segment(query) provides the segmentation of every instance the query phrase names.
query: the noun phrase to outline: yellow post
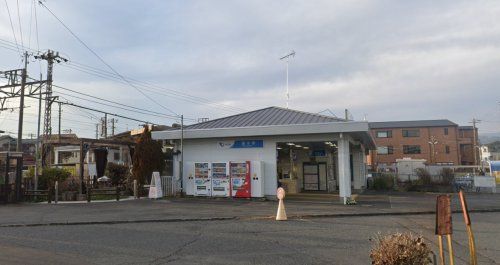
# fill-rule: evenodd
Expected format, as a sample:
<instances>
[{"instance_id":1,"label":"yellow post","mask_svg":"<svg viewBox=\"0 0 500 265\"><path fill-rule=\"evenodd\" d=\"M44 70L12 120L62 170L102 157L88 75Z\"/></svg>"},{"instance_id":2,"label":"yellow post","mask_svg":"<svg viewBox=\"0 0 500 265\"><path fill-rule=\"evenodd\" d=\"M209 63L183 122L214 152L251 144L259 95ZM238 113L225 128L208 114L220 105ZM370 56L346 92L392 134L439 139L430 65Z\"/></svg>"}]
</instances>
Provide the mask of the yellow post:
<instances>
[{"instance_id":1,"label":"yellow post","mask_svg":"<svg viewBox=\"0 0 500 265\"><path fill-rule=\"evenodd\" d=\"M443 243L442 235L438 235L438 239L440 255L440 264L445 265L445 260L444 256Z\"/></svg>"},{"instance_id":2,"label":"yellow post","mask_svg":"<svg viewBox=\"0 0 500 265\"><path fill-rule=\"evenodd\" d=\"M459 191L459 195L462 209L464 218L464 221L466 225L469 241L470 260L470 264L475 265L477 265L477 257L475 251L475 243L474 236L472 231L470 218L467 205L463 191Z\"/></svg>"},{"instance_id":3,"label":"yellow post","mask_svg":"<svg viewBox=\"0 0 500 265\"><path fill-rule=\"evenodd\" d=\"M448 234L447 236L448 246L450 262L451 265L454 265L454 256L453 252L452 241L451 234Z\"/></svg>"}]
</instances>

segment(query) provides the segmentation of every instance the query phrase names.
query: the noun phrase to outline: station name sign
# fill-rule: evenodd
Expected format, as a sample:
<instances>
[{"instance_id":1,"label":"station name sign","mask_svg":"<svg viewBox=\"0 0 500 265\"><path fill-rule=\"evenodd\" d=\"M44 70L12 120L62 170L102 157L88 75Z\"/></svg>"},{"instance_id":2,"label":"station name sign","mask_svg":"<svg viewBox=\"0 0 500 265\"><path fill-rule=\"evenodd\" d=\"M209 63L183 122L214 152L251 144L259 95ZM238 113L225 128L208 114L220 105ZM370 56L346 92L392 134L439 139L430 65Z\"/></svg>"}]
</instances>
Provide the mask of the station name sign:
<instances>
[{"instance_id":1,"label":"station name sign","mask_svg":"<svg viewBox=\"0 0 500 265\"><path fill-rule=\"evenodd\" d=\"M218 142L218 147L221 148L263 148L264 145L263 140L237 140L233 141L222 141Z\"/></svg>"}]
</instances>

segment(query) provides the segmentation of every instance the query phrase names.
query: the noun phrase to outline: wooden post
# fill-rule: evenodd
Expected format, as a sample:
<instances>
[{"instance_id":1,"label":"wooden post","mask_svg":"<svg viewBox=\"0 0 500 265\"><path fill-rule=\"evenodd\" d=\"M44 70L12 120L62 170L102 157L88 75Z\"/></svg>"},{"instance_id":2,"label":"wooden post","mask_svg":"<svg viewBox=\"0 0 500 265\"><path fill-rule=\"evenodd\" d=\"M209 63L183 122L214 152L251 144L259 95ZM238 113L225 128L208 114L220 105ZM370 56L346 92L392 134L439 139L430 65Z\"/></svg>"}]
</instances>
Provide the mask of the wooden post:
<instances>
[{"instance_id":1,"label":"wooden post","mask_svg":"<svg viewBox=\"0 0 500 265\"><path fill-rule=\"evenodd\" d=\"M451 234L449 234L447 235L448 249L449 253L450 265L454 265L454 257L452 243L452 239Z\"/></svg>"},{"instance_id":2,"label":"wooden post","mask_svg":"<svg viewBox=\"0 0 500 265\"><path fill-rule=\"evenodd\" d=\"M452 240L451 236L452 232L452 227L451 204L451 200L450 195L437 195L436 210L436 219L435 234L438 235L438 241L439 245L440 255L441 264L445 265L444 260L444 255L442 235L446 235L448 240L448 249L449 253L450 263L452 265L454 264L453 257Z\"/></svg>"},{"instance_id":3,"label":"wooden post","mask_svg":"<svg viewBox=\"0 0 500 265\"><path fill-rule=\"evenodd\" d=\"M472 231L470 218L467 205L463 191L462 190L459 192L459 196L463 213L464 218L464 222L465 222L469 240L470 261L470 264L475 265L477 265L477 257L475 251L475 243L474 236Z\"/></svg>"},{"instance_id":4,"label":"wooden post","mask_svg":"<svg viewBox=\"0 0 500 265\"><path fill-rule=\"evenodd\" d=\"M134 191L133 189L134 194L134 198L137 199L139 198L138 193L138 188L137 181L138 180L134 179L133 183L133 187Z\"/></svg>"},{"instance_id":5,"label":"wooden post","mask_svg":"<svg viewBox=\"0 0 500 265\"><path fill-rule=\"evenodd\" d=\"M87 194L86 193L87 197L87 202L89 202L90 204L91 200L91 189L88 184L86 188Z\"/></svg>"},{"instance_id":6,"label":"wooden post","mask_svg":"<svg viewBox=\"0 0 500 265\"><path fill-rule=\"evenodd\" d=\"M54 203L56 203L57 205L58 201L58 181L55 181L55 185L54 186L55 192Z\"/></svg>"},{"instance_id":7,"label":"wooden post","mask_svg":"<svg viewBox=\"0 0 500 265\"><path fill-rule=\"evenodd\" d=\"M438 235L438 240L440 255L439 254L440 258L440 264L445 265L444 251L443 246L443 242L442 235Z\"/></svg>"},{"instance_id":8,"label":"wooden post","mask_svg":"<svg viewBox=\"0 0 500 265\"><path fill-rule=\"evenodd\" d=\"M49 205L52 201L52 197L51 195L52 193L52 189L50 184L47 186L49 186L47 190L47 198Z\"/></svg>"}]
</instances>

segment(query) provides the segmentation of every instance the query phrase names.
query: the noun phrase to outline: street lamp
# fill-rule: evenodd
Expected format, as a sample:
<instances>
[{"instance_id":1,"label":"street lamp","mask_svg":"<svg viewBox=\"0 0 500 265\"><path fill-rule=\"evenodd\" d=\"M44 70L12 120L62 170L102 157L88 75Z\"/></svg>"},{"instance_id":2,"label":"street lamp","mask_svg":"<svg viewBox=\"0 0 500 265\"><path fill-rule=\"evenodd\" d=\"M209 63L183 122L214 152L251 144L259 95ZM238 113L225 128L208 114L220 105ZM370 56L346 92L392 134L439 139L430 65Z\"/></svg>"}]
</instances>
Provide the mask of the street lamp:
<instances>
[{"instance_id":1,"label":"street lamp","mask_svg":"<svg viewBox=\"0 0 500 265\"><path fill-rule=\"evenodd\" d=\"M428 142L431 146L431 163L435 163L435 145L439 143L438 142L436 138L434 137L436 136L431 136L431 138L429 142Z\"/></svg>"}]
</instances>

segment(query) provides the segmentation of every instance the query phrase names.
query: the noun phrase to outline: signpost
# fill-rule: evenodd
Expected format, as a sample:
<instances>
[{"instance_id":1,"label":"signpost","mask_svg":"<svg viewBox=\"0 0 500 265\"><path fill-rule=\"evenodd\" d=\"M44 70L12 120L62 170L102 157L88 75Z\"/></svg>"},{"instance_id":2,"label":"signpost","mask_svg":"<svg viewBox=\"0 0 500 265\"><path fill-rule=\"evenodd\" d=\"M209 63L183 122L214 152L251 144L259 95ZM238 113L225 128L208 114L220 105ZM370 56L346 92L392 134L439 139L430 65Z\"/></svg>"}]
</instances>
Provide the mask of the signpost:
<instances>
[{"instance_id":1,"label":"signpost","mask_svg":"<svg viewBox=\"0 0 500 265\"><path fill-rule=\"evenodd\" d=\"M151 199L157 199L163 197L162 187L161 182L160 173L158 172L153 172L150 185L149 192L149 196L147 196Z\"/></svg>"},{"instance_id":2,"label":"signpost","mask_svg":"<svg viewBox=\"0 0 500 265\"><path fill-rule=\"evenodd\" d=\"M453 257L452 238L451 239L452 230L451 202L450 195L437 195L436 212L436 219L435 234L438 235L438 241L439 245L440 257L441 264L445 264L444 258L443 241L442 236L445 235L447 236L450 264L453 265L454 263Z\"/></svg>"}]
</instances>

